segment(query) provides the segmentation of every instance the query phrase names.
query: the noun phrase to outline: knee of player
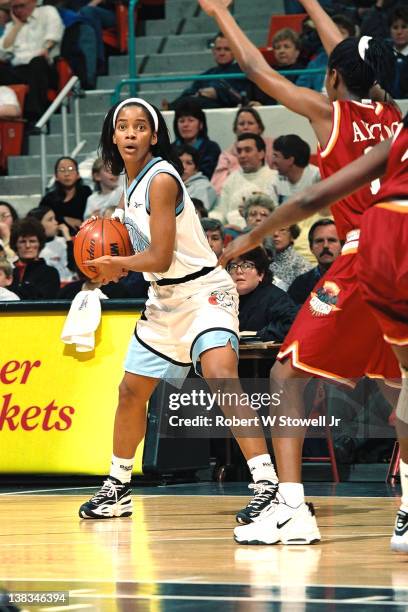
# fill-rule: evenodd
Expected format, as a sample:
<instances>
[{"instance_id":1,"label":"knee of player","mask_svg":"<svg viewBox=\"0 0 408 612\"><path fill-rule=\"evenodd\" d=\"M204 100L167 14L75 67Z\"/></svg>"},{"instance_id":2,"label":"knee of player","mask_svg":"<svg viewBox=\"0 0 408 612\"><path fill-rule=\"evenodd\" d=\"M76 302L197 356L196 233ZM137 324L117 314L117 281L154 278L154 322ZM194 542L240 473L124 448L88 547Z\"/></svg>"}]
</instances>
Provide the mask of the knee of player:
<instances>
[{"instance_id":1,"label":"knee of player","mask_svg":"<svg viewBox=\"0 0 408 612\"><path fill-rule=\"evenodd\" d=\"M270 372L270 380L272 384L280 386L284 385L287 381L297 377L297 372L293 369L289 359L284 362L276 361L273 366Z\"/></svg>"},{"instance_id":2,"label":"knee of player","mask_svg":"<svg viewBox=\"0 0 408 612\"><path fill-rule=\"evenodd\" d=\"M119 386L118 390L119 394L119 407L133 407L137 401L137 396L134 391L126 382L127 381L122 381Z\"/></svg>"}]
</instances>

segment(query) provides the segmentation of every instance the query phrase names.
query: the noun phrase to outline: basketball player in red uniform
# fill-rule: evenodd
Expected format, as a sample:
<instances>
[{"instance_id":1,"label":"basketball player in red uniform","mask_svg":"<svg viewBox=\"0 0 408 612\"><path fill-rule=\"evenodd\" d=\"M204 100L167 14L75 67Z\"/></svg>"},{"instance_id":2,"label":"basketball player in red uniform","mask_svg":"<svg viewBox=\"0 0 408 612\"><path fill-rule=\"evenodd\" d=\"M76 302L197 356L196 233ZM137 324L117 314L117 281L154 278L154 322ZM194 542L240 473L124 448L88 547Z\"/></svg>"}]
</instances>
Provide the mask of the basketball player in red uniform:
<instances>
[{"instance_id":1,"label":"basketball player in red uniform","mask_svg":"<svg viewBox=\"0 0 408 612\"><path fill-rule=\"evenodd\" d=\"M402 490L401 506L398 512L391 546L393 550L408 552L408 258L405 246L408 242L408 113L403 124L400 124L394 137L379 144L370 152L347 166L327 179L305 191L297 194L280 207L268 218L263 227L243 237L237 251L235 242L228 248L235 258L243 249L252 248L268 233L279 227L297 222L338 200L344 198L370 181L374 181L379 190L373 199L372 206L364 213L360 223L361 235L356 262L356 267L362 295L373 313L385 340L393 349L402 370L402 387L396 410L396 425L401 451L400 470ZM232 254L227 252L226 259Z\"/></svg>"},{"instance_id":2,"label":"basketball player in red uniform","mask_svg":"<svg viewBox=\"0 0 408 612\"><path fill-rule=\"evenodd\" d=\"M386 93L373 85L377 83L386 88L387 80L392 76L395 62L392 50L386 43L368 37L343 39L337 28L316 0L300 0L313 20L329 57L326 83L327 96L305 88L298 87L272 69L240 29L227 9L230 0L198 0L204 10L215 19L226 37L240 66L259 87L290 109L308 118L319 142L319 164L323 176L329 176L395 132L400 120L400 113L393 105L383 101ZM352 196L339 201L332 208L339 236L345 243L343 253L317 285L311 297L302 308L286 339L272 372L273 378L285 392L282 401L286 416L303 415L303 391L307 377L318 376L353 386L353 379L368 374L376 377L399 378L398 362L384 341L372 312L359 295L356 271L356 257L361 219L365 210L371 206L378 185L374 183ZM280 483L277 497L252 523L235 529L235 539L240 543L310 543L320 538L312 507L305 503L301 475L301 463L304 431L290 437L274 437L273 442ZM249 238L253 232L234 241L222 257L222 262L246 250L248 243L270 233L271 217L257 228L254 238ZM273 228L279 229L292 223L284 216L285 224ZM371 94L384 102L375 102L369 100ZM271 215L279 219L280 207Z\"/></svg>"}]
</instances>

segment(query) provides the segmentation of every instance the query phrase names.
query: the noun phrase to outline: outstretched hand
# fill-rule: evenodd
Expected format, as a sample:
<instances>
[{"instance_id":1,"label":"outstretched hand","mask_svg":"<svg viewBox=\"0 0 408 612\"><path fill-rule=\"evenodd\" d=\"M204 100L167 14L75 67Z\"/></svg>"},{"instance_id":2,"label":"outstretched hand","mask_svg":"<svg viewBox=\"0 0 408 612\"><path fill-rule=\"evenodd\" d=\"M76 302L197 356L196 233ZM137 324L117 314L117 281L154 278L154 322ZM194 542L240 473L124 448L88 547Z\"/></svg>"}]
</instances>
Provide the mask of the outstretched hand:
<instances>
[{"instance_id":1,"label":"outstretched hand","mask_svg":"<svg viewBox=\"0 0 408 612\"><path fill-rule=\"evenodd\" d=\"M86 267L93 267L97 269L98 275L91 280L96 283L100 283L104 285L110 282L117 282L128 274L128 271L123 268L123 264L122 257L114 256L106 256L108 255L83 262Z\"/></svg>"},{"instance_id":2,"label":"outstretched hand","mask_svg":"<svg viewBox=\"0 0 408 612\"><path fill-rule=\"evenodd\" d=\"M213 16L217 8L226 8L232 4L232 0L198 0L201 7L204 12L211 17Z\"/></svg>"},{"instance_id":3,"label":"outstretched hand","mask_svg":"<svg viewBox=\"0 0 408 612\"><path fill-rule=\"evenodd\" d=\"M218 261L221 266L226 267L229 261L236 258L242 254L247 252L259 246L260 242L254 240L253 236L251 232L238 237L229 243L223 251Z\"/></svg>"}]
</instances>

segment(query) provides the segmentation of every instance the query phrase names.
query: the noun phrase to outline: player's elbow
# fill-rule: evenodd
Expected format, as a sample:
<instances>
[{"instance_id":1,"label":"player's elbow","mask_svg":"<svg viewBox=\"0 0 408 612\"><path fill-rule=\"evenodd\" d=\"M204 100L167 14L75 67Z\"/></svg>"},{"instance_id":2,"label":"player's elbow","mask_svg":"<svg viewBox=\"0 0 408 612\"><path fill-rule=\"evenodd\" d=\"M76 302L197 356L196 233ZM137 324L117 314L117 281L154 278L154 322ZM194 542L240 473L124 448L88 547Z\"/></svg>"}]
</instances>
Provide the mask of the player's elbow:
<instances>
[{"instance_id":1,"label":"player's elbow","mask_svg":"<svg viewBox=\"0 0 408 612\"><path fill-rule=\"evenodd\" d=\"M157 272L160 273L164 273L168 271L171 265L172 261L172 254L168 255L169 254L161 254L157 259Z\"/></svg>"}]
</instances>

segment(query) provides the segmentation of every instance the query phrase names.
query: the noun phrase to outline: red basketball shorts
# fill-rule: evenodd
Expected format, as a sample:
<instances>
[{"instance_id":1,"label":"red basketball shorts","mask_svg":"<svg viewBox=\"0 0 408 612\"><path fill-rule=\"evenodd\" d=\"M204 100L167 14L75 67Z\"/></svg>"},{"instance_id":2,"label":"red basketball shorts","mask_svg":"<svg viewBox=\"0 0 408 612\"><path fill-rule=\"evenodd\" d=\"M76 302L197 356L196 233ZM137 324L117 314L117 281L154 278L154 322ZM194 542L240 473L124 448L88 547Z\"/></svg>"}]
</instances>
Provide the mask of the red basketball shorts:
<instances>
[{"instance_id":1,"label":"red basketball shorts","mask_svg":"<svg viewBox=\"0 0 408 612\"><path fill-rule=\"evenodd\" d=\"M408 345L408 199L407 201L379 203L365 212L362 220L360 244L357 259L357 271L362 297L370 307L382 331L384 338L388 343L401 346Z\"/></svg>"},{"instance_id":2,"label":"red basketball shorts","mask_svg":"<svg viewBox=\"0 0 408 612\"><path fill-rule=\"evenodd\" d=\"M278 359L282 361L289 357L294 368L318 376L354 386L355 380L365 375L372 377L392 379L401 377L397 361L389 345L385 343L381 329L371 309L362 298L359 288L356 267L358 240L358 231L353 231L353 240L349 239L343 249L343 254L339 256L328 271L317 284L298 314L290 330L278 355Z\"/></svg>"}]
</instances>

